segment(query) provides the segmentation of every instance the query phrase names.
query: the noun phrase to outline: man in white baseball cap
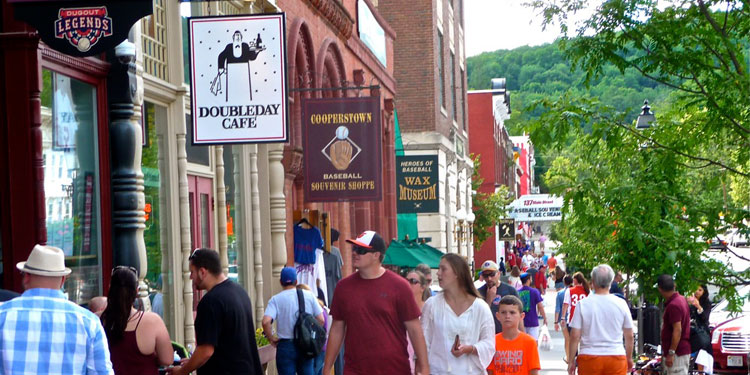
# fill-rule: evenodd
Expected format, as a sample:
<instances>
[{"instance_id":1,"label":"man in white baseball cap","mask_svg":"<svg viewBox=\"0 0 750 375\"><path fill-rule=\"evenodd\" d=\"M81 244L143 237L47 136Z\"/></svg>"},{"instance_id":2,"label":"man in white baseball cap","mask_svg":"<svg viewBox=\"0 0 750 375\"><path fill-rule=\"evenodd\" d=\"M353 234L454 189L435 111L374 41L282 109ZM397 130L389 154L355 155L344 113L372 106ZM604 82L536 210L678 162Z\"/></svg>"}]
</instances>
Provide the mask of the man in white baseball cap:
<instances>
[{"instance_id":1,"label":"man in white baseball cap","mask_svg":"<svg viewBox=\"0 0 750 375\"><path fill-rule=\"evenodd\" d=\"M22 274L22 281L25 291L22 295L0 306L0 341L4 349L0 351L0 374L41 373L89 374L113 374L106 336L98 317L86 309L67 300L61 290L67 277L71 272L70 268L65 267L64 254L61 249L52 246L36 245L25 262L19 262L16 266Z\"/></svg>"},{"instance_id":2,"label":"man in white baseball cap","mask_svg":"<svg viewBox=\"0 0 750 375\"><path fill-rule=\"evenodd\" d=\"M499 305L501 298L507 295L512 295L518 297L518 293L515 288L508 284L504 283L500 280L500 274L498 264L491 260L487 260L482 264L480 273L486 284L479 288L478 291L482 297L489 306L492 312L495 325L495 333L502 333L502 325L498 318Z\"/></svg>"}]
</instances>

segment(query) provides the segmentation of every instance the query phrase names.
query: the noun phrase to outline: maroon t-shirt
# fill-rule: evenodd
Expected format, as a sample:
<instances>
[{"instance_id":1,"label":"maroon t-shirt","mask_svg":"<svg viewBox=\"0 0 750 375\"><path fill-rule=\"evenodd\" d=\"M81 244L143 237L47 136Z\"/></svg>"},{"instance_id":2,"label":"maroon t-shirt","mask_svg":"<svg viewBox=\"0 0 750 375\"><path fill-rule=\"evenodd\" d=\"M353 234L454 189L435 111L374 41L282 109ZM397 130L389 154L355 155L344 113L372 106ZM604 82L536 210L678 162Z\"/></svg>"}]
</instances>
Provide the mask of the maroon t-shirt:
<instances>
[{"instance_id":1,"label":"maroon t-shirt","mask_svg":"<svg viewBox=\"0 0 750 375\"><path fill-rule=\"evenodd\" d=\"M688 305L686 299L678 293L676 291L666 302L665 310L663 316L663 322L661 336L662 349L663 353L667 353L671 346L674 322L681 322L682 329L680 341L677 346L676 353L679 356L691 354L690 335L690 314Z\"/></svg>"},{"instance_id":2,"label":"maroon t-shirt","mask_svg":"<svg viewBox=\"0 0 750 375\"><path fill-rule=\"evenodd\" d=\"M331 315L334 320L344 321L346 325L344 368L344 375L365 375L376 374L391 375L410 374L410 367L407 349L406 330L404 322L419 318L421 313L414 299L408 281L391 271L387 271L377 279L363 279L357 272L340 281L337 285L331 307Z\"/></svg>"}]
</instances>

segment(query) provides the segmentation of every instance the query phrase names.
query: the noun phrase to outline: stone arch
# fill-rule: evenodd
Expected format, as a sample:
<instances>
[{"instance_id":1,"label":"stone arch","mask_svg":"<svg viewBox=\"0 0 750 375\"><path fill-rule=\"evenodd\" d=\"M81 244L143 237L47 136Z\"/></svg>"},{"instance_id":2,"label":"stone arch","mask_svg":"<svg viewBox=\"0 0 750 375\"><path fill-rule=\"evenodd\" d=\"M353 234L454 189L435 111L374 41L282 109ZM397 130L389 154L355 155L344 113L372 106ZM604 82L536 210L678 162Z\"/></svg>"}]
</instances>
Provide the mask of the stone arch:
<instances>
[{"instance_id":1,"label":"stone arch","mask_svg":"<svg viewBox=\"0 0 750 375\"><path fill-rule=\"evenodd\" d=\"M326 38L321 45L318 54L316 62L316 87L327 88L344 86L346 80L346 71L342 54L338 45L332 38ZM321 97L340 97L346 95L341 90L335 91L321 91Z\"/></svg>"},{"instance_id":2,"label":"stone arch","mask_svg":"<svg viewBox=\"0 0 750 375\"><path fill-rule=\"evenodd\" d=\"M289 89L304 88L309 88L313 87L316 68L313 42L310 30L304 19L300 18L296 18L292 24L289 31L288 49L289 73ZM302 98L311 96L310 92L290 92L293 102L291 110L290 143L291 147L301 147L302 142L301 127L301 104L300 102Z\"/></svg>"}]
</instances>

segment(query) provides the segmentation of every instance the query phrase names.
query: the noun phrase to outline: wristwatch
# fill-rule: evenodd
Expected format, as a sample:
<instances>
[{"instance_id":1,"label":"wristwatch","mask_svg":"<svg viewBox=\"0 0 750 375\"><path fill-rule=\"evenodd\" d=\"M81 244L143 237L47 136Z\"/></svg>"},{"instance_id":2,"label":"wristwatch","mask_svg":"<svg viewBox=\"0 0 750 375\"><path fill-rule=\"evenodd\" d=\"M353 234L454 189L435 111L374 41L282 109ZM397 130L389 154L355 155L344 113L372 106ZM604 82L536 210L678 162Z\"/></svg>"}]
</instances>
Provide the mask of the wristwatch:
<instances>
[{"instance_id":1,"label":"wristwatch","mask_svg":"<svg viewBox=\"0 0 750 375\"><path fill-rule=\"evenodd\" d=\"M676 354L676 351L675 350L671 350L671 348L668 352L668 355L672 356Z\"/></svg>"}]
</instances>

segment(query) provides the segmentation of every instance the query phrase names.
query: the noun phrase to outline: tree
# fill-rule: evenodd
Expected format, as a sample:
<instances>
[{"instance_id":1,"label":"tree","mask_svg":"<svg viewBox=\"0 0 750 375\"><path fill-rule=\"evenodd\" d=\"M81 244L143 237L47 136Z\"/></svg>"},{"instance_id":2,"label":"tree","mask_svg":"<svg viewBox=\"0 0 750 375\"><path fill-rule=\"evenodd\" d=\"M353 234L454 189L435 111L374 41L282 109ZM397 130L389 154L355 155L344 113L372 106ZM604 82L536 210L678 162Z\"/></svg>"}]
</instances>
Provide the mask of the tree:
<instances>
[{"instance_id":1,"label":"tree","mask_svg":"<svg viewBox=\"0 0 750 375\"><path fill-rule=\"evenodd\" d=\"M472 209L475 214L475 220L473 224L474 230L474 248L478 250L485 241L494 234L494 227L500 219L506 217L507 210L506 207L512 200L506 185L501 185L492 195L478 191L485 179L480 175L481 160L480 162L480 155L470 154L470 158L473 160L474 166L473 172L471 180L472 184L472 190L476 192L472 198Z\"/></svg>"}]
</instances>

